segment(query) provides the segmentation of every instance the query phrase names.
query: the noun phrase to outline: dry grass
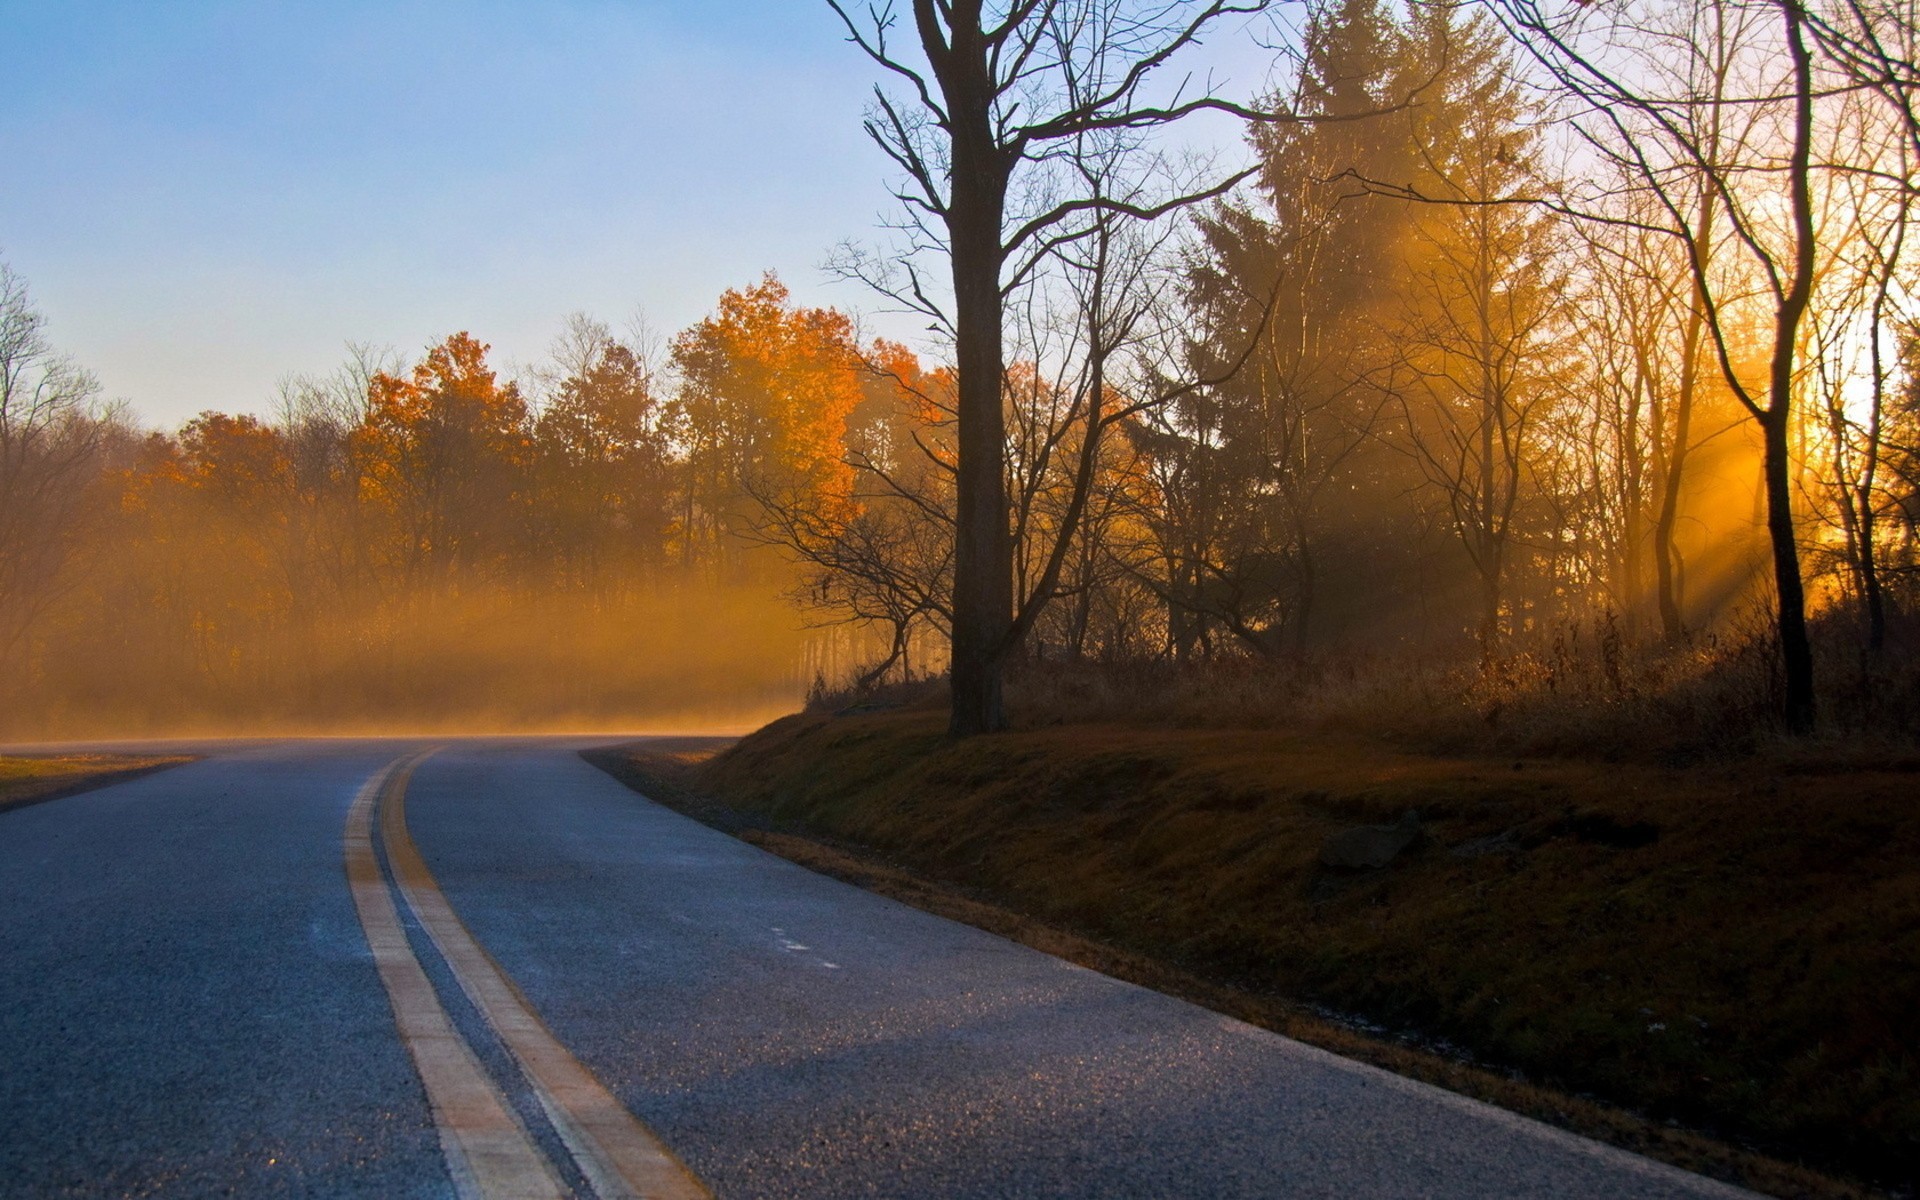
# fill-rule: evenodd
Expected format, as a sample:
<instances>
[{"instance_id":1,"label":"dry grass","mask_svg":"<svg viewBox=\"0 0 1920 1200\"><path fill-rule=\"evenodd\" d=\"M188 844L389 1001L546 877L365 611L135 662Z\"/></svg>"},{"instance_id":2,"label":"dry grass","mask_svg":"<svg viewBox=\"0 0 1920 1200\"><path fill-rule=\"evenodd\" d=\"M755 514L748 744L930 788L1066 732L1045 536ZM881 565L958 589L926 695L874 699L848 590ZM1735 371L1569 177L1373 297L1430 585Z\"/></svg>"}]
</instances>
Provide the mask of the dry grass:
<instances>
[{"instance_id":1,"label":"dry grass","mask_svg":"<svg viewBox=\"0 0 1920 1200\"><path fill-rule=\"evenodd\" d=\"M1829 613L1816 625L1824 731L1814 740L1787 738L1778 721L1781 687L1777 648L1763 619L1675 647L1630 645L1607 617L1517 640L1492 662L1454 656L1328 654L1298 662L1231 656L1194 662L1016 663L1008 676L1008 707L1016 729L1105 722L1192 729L1281 729L1373 738L1411 749L1444 754L1514 754L1666 763L1817 758L1869 762L1920 757L1920 620L1896 622L1887 648L1877 656L1862 654L1860 632L1845 613ZM847 691L814 697L811 711L939 704L942 685L936 681L892 687L858 697Z\"/></svg>"},{"instance_id":2,"label":"dry grass","mask_svg":"<svg viewBox=\"0 0 1920 1200\"><path fill-rule=\"evenodd\" d=\"M0 756L0 812L74 794L194 760L188 756L66 755L62 756Z\"/></svg>"},{"instance_id":3,"label":"dry grass","mask_svg":"<svg viewBox=\"0 0 1920 1200\"><path fill-rule=\"evenodd\" d=\"M1355 1015L1568 1093L1591 1094L1649 1115L1893 1187L1912 1187L1920 1155L1920 1067L1906 1031L1920 995L1920 762L1888 760L1869 770L1814 758L1685 767L1423 754L1370 737L1082 723L949 743L938 711L789 717L696 771L693 784L761 826L839 839L1040 922L1215 984ZM1318 865L1318 848L1335 830L1394 819L1411 807L1425 819L1425 845L1384 871L1342 876Z\"/></svg>"}]
</instances>

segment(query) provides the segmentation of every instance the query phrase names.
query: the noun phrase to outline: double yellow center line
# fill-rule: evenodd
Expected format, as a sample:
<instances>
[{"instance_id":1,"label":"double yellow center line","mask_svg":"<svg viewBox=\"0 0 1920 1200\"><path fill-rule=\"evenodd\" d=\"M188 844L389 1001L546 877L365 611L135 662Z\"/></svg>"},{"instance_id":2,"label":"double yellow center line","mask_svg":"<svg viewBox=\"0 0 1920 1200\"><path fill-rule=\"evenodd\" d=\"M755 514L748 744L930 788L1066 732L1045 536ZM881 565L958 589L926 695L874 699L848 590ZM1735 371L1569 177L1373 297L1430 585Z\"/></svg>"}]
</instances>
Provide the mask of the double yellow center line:
<instances>
[{"instance_id":1,"label":"double yellow center line","mask_svg":"<svg viewBox=\"0 0 1920 1200\"><path fill-rule=\"evenodd\" d=\"M459 985L514 1059L566 1151L599 1200L706 1200L711 1194L555 1037L456 915L414 846L405 825L404 794L415 767L434 751L426 750L398 758L362 786L349 812L343 842L351 893L402 1036L425 1088L450 1173L463 1198L546 1200L569 1192L446 1012L409 943L376 855L373 833L376 818L395 885Z\"/></svg>"}]
</instances>

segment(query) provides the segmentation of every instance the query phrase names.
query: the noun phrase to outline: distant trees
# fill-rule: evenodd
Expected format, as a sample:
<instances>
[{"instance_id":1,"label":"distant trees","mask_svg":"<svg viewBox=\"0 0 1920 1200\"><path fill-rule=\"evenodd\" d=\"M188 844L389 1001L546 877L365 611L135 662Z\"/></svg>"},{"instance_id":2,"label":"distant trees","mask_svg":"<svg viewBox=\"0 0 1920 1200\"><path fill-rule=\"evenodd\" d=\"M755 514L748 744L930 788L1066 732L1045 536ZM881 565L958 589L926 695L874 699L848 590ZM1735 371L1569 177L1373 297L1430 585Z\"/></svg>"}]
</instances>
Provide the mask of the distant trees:
<instances>
[{"instance_id":1,"label":"distant trees","mask_svg":"<svg viewBox=\"0 0 1920 1200\"><path fill-rule=\"evenodd\" d=\"M546 516L542 526L560 572L583 586L593 586L621 573L620 566L655 567L664 563L673 526L674 455L669 400L656 371L639 350L617 341L603 324L577 317L571 328L576 355L534 421L532 435L535 457L534 508Z\"/></svg>"},{"instance_id":2,"label":"distant trees","mask_svg":"<svg viewBox=\"0 0 1920 1200\"><path fill-rule=\"evenodd\" d=\"M599 641L650 646L663 661L686 661L722 629L741 648L777 643L782 652L740 669L742 686L804 680L800 639L777 599L803 577L766 548L773 519L762 498L802 507L820 520L804 545L844 544L890 519L853 498L851 449L898 455L919 427L915 416L876 408L877 386L843 313L795 306L774 277L723 295L713 315L673 339L670 356L624 341L590 318L571 317L549 365L526 373L526 383L503 379L484 342L464 331L428 345L414 363L362 346L332 375L288 378L265 417L205 412L171 433L141 434L99 416L92 379L53 352L17 276L5 274L0 477L0 675L19 698L8 724L136 709L170 696L237 706L260 716L358 705L405 711L514 701L450 683L460 670L510 662L521 683L589 705L614 704L650 666L606 654L567 679L529 664L561 662ZM864 634L804 673L863 658ZM918 360L897 346L884 351L904 374L918 377ZM670 620L703 633L661 646ZM725 679L683 681L694 694L726 686ZM863 619L886 612L861 599L850 614ZM752 627L722 624L733 610L751 613ZM936 563L926 586L948 586Z\"/></svg>"},{"instance_id":3,"label":"distant trees","mask_svg":"<svg viewBox=\"0 0 1920 1200\"><path fill-rule=\"evenodd\" d=\"M0 670L20 668L20 645L28 630L59 594L63 570L81 537L104 428L94 404L99 390L95 379L56 351L46 334L44 317L34 305L24 280L8 265L0 261Z\"/></svg>"},{"instance_id":4,"label":"distant trees","mask_svg":"<svg viewBox=\"0 0 1920 1200\"><path fill-rule=\"evenodd\" d=\"M370 381L365 422L352 433L352 450L366 490L395 531L391 541L402 575L410 580L431 584L451 580L458 569L483 572L510 559L527 538L528 471L532 451L526 403L514 383L501 384L484 359L489 348L463 331L430 348L425 358L405 376L377 372Z\"/></svg>"}]
</instances>

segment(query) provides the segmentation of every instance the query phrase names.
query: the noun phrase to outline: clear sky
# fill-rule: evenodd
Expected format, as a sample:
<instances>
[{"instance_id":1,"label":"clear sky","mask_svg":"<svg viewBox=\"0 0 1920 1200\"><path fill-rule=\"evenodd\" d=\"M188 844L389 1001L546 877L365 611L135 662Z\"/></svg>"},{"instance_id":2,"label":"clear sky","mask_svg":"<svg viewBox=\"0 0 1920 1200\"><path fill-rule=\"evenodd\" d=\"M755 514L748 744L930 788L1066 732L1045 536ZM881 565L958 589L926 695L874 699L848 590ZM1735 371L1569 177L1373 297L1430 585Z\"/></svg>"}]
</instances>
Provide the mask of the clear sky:
<instances>
[{"instance_id":1,"label":"clear sky","mask_svg":"<svg viewBox=\"0 0 1920 1200\"><path fill-rule=\"evenodd\" d=\"M0 252L28 281L57 342L150 420L171 425L203 409L262 411L283 375L331 370L349 339L392 345L411 356L430 340L464 328L494 345L502 365L539 359L566 313L581 309L619 326L637 309L667 333L698 319L722 290L776 269L804 302L871 308L871 297L819 269L836 242L871 237L888 205L888 166L859 129L874 76L822 0L325 0L0 0Z\"/></svg>"}]
</instances>

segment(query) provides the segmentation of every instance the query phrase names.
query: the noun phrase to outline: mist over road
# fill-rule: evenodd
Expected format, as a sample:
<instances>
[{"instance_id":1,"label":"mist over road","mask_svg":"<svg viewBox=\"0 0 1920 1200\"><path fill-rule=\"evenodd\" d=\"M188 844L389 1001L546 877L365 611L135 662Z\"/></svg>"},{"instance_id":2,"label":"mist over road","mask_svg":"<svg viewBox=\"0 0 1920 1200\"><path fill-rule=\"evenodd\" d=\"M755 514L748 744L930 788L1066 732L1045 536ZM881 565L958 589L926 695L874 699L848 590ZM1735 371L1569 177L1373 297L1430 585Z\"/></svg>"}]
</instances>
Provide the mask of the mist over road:
<instances>
[{"instance_id":1,"label":"mist over road","mask_svg":"<svg viewBox=\"0 0 1920 1200\"><path fill-rule=\"evenodd\" d=\"M808 872L645 801L577 757L581 739L216 743L200 763L0 816L0 1195L363 1196L535 1195L944 1196L1706 1197L1744 1193L1359 1065Z\"/></svg>"}]
</instances>

